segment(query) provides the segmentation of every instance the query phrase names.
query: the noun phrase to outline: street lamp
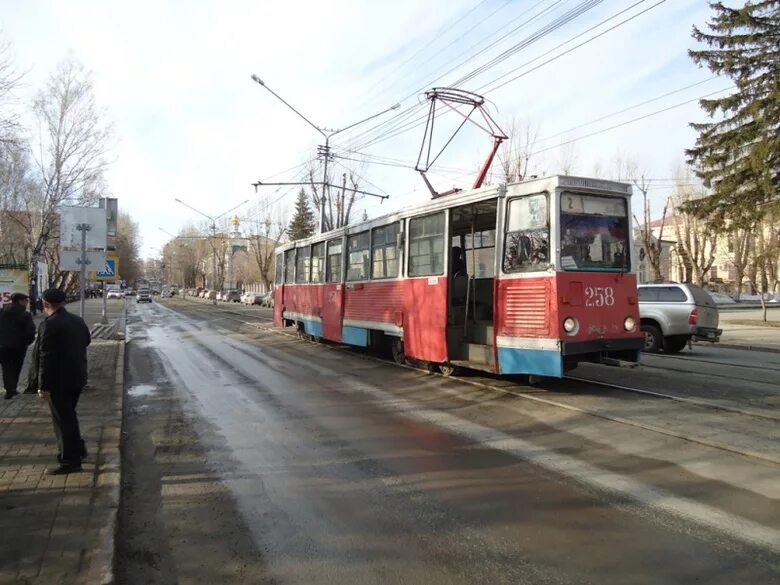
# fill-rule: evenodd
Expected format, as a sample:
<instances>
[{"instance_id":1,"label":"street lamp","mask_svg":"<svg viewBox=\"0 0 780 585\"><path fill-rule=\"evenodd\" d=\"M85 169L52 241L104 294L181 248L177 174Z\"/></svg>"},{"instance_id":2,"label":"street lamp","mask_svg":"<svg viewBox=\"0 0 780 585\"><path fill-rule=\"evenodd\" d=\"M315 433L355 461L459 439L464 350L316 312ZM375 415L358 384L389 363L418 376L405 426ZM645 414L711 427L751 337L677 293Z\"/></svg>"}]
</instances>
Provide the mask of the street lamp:
<instances>
[{"instance_id":1,"label":"street lamp","mask_svg":"<svg viewBox=\"0 0 780 585\"><path fill-rule=\"evenodd\" d=\"M249 202L249 199L245 200L226 211L216 216L211 216L191 206L178 198L175 198L175 201L206 218L211 222L210 229L212 234L212 238L216 240L216 233L217 229L216 225L216 221L243 205ZM213 272L212 277L212 290L216 289L216 248L212 241L212 268ZM217 305L216 297L212 304Z\"/></svg>"},{"instance_id":2,"label":"street lamp","mask_svg":"<svg viewBox=\"0 0 780 585\"><path fill-rule=\"evenodd\" d=\"M325 204L329 185L327 178L328 163L331 156L329 142L332 137L340 133L353 128L393 110L400 108L400 102L386 109L342 128L329 130L318 126L311 121L289 103L267 86L264 81L254 74L252 74L251 79L260 85L290 109L325 138L325 145L318 148L318 154L323 156L323 166L322 195L320 199L320 218L319 233L325 232Z\"/></svg>"}]
</instances>

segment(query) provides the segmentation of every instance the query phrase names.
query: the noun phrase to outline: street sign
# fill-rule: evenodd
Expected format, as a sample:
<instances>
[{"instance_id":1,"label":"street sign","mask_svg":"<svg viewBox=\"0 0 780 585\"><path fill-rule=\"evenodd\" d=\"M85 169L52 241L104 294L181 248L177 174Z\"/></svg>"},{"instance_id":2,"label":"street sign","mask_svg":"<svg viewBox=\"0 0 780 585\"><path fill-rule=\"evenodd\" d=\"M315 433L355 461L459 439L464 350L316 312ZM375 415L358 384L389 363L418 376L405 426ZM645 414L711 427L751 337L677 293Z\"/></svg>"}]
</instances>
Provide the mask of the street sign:
<instances>
[{"instance_id":1,"label":"street sign","mask_svg":"<svg viewBox=\"0 0 780 585\"><path fill-rule=\"evenodd\" d=\"M110 239L116 237L118 226L118 200L115 198L101 198L99 204L100 208L106 209L107 235Z\"/></svg>"},{"instance_id":2,"label":"street sign","mask_svg":"<svg viewBox=\"0 0 780 585\"><path fill-rule=\"evenodd\" d=\"M59 268L63 271L81 271L81 251L73 250L60 250L60 257ZM105 252L101 251L86 251L86 257L87 261L86 268L86 272L94 272L96 268L100 269L104 266L106 259Z\"/></svg>"},{"instance_id":3,"label":"street sign","mask_svg":"<svg viewBox=\"0 0 780 585\"><path fill-rule=\"evenodd\" d=\"M63 206L61 210L60 223L60 246L64 249L80 249L82 244L82 233L77 227L82 224L86 224L91 227L86 233L86 248L105 250L106 246L107 226L107 212L105 208Z\"/></svg>"},{"instance_id":4,"label":"street sign","mask_svg":"<svg viewBox=\"0 0 780 585\"><path fill-rule=\"evenodd\" d=\"M112 281L119 279L119 261L117 256L107 255L105 258L103 270L96 272L95 277L96 280Z\"/></svg>"}]
</instances>

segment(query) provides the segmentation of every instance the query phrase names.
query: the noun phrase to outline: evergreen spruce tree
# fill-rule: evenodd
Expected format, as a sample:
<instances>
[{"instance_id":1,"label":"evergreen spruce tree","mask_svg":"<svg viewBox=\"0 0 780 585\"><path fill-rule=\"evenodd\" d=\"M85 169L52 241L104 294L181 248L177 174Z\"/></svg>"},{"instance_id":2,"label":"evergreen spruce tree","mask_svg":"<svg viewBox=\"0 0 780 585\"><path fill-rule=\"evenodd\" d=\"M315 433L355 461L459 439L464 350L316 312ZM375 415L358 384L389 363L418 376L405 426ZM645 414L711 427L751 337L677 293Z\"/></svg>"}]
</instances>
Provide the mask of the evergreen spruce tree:
<instances>
[{"instance_id":1,"label":"evergreen spruce tree","mask_svg":"<svg viewBox=\"0 0 780 585\"><path fill-rule=\"evenodd\" d=\"M724 97L700 100L701 107L710 115L711 121L691 125L699 134L695 147L686 151L690 162L713 195L688 203L688 211L734 225L750 226L767 213L778 200L778 187L780 183L780 0L775 0L748 1L742 8L731 8L718 1L710 3L714 14L708 25L709 33L694 27L692 36L707 48L688 51L691 58L698 64L734 81L735 91Z\"/></svg>"},{"instance_id":2,"label":"evergreen spruce tree","mask_svg":"<svg viewBox=\"0 0 780 585\"><path fill-rule=\"evenodd\" d=\"M309 237L315 233L315 222L314 215L309 206L308 197L302 188L299 192L295 207L295 211L287 231L291 240L296 240Z\"/></svg>"}]
</instances>

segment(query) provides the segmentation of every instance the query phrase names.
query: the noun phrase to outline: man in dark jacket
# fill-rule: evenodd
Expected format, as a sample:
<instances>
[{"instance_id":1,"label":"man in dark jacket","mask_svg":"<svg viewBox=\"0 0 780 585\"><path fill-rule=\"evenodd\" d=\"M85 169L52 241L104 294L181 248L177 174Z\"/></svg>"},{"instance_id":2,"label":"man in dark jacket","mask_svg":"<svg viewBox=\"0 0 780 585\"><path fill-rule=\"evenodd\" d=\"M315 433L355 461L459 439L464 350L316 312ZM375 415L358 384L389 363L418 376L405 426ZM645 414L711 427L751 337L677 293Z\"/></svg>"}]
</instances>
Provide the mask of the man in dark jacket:
<instances>
[{"instance_id":1,"label":"man in dark jacket","mask_svg":"<svg viewBox=\"0 0 780 585\"><path fill-rule=\"evenodd\" d=\"M60 289L49 289L43 293L44 311L48 316L41 324L38 334L37 353L39 396L48 400L59 448L59 467L50 469L49 473L55 475L81 471L81 459L86 456L85 446L81 437L76 409L80 394L87 381L87 347L91 341L90 331L82 318L68 312L65 308L66 296Z\"/></svg>"},{"instance_id":2,"label":"man in dark jacket","mask_svg":"<svg viewBox=\"0 0 780 585\"><path fill-rule=\"evenodd\" d=\"M13 293L10 298L11 302L5 305L0 312L0 361L5 391L5 399L10 399L18 394L17 389L20 374L28 348L35 338L35 328L31 314L26 310L29 300L28 296L22 293Z\"/></svg>"}]
</instances>

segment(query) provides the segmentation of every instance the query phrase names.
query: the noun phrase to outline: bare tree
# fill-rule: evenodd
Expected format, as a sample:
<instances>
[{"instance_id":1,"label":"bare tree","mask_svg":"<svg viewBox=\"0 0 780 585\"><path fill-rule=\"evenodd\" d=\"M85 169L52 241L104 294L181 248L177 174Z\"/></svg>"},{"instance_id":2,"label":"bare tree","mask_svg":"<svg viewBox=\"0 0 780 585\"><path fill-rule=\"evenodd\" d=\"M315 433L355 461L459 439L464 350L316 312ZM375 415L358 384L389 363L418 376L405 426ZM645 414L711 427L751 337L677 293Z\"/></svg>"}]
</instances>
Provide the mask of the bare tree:
<instances>
[{"instance_id":1,"label":"bare tree","mask_svg":"<svg viewBox=\"0 0 780 585\"><path fill-rule=\"evenodd\" d=\"M0 147L13 148L20 145L20 132L19 115L14 110L14 91L18 86L24 76L17 71L14 61L10 44L5 38L0 38Z\"/></svg>"},{"instance_id":2,"label":"bare tree","mask_svg":"<svg viewBox=\"0 0 780 585\"><path fill-rule=\"evenodd\" d=\"M618 156L615 160L615 170L618 180L627 180L642 194L642 207L643 211L641 222L637 214L632 214L646 260L650 267L653 281L657 282L663 280L661 265L662 255L662 244L669 203L668 198L661 213L657 236L654 229L651 208L648 193L651 185L647 169L643 167L634 159Z\"/></svg>"},{"instance_id":3,"label":"bare tree","mask_svg":"<svg viewBox=\"0 0 780 585\"><path fill-rule=\"evenodd\" d=\"M94 202L104 187L103 174L107 164L105 157L112 131L96 105L91 74L79 63L71 57L63 61L52 73L45 87L34 100L33 110L38 122L37 135L33 150L41 191L25 203L31 218L30 227L31 257L30 262L30 283L36 282L37 262L49 241L56 236L56 224L59 205L69 200L78 203Z\"/></svg>"},{"instance_id":4,"label":"bare tree","mask_svg":"<svg viewBox=\"0 0 780 585\"><path fill-rule=\"evenodd\" d=\"M754 290L758 293L762 309L762 320L766 323L767 317L766 296L769 291L769 266L772 262L772 256L776 253L774 244L768 241L767 235L768 227L762 220L757 228L755 252L753 258L752 283Z\"/></svg>"},{"instance_id":5,"label":"bare tree","mask_svg":"<svg viewBox=\"0 0 780 585\"><path fill-rule=\"evenodd\" d=\"M736 299L738 302L741 292L741 288L751 259L754 239L752 228L734 227L727 235L730 249L733 250L732 254L731 263L734 268L736 289L735 291Z\"/></svg>"},{"instance_id":6,"label":"bare tree","mask_svg":"<svg viewBox=\"0 0 780 585\"><path fill-rule=\"evenodd\" d=\"M332 176L329 172L326 181L330 186L327 190L327 195L325 200L324 221L324 231L330 231L348 225L352 219L352 214L357 196L356 190L360 190L363 180L359 169L348 167L342 165L346 171L340 178L339 185L334 185ZM311 198L317 217L322 214L323 185L314 160L309 163L306 174L311 192Z\"/></svg>"},{"instance_id":7,"label":"bare tree","mask_svg":"<svg viewBox=\"0 0 780 585\"><path fill-rule=\"evenodd\" d=\"M268 210L264 216L256 221L250 226L249 247L249 253L259 272L260 278L265 290L269 290L274 280L275 260L274 251L285 235L286 231L285 222L280 219L273 219L271 214Z\"/></svg>"},{"instance_id":8,"label":"bare tree","mask_svg":"<svg viewBox=\"0 0 780 585\"><path fill-rule=\"evenodd\" d=\"M575 142L568 141L562 144L560 148L556 165L560 173L564 175L574 175L578 157L577 146Z\"/></svg>"},{"instance_id":9,"label":"bare tree","mask_svg":"<svg viewBox=\"0 0 780 585\"><path fill-rule=\"evenodd\" d=\"M674 213L673 223L676 231L678 256L684 268L685 280L703 286L707 280L707 275L716 258L718 236L719 232L713 226L713 218L707 216L697 215L683 211L687 203L705 197L706 193L703 188L692 186L692 176L689 167L678 173L677 182L674 193L672 197Z\"/></svg>"},{"instance_id":10,"label":"bare tree","mask_svg":"<svg viewBox=\"0 0 780 585\"><path fill-rule=\"evenodd\" d=\"M515 117L510 120L506 127L507 140L503 142L497 154L498 160L506 182L508 183L521 180L529 174L531 155L538 138L539 126L534 124L529 118L519 118Z\"/></svg>"}]
</instances>

